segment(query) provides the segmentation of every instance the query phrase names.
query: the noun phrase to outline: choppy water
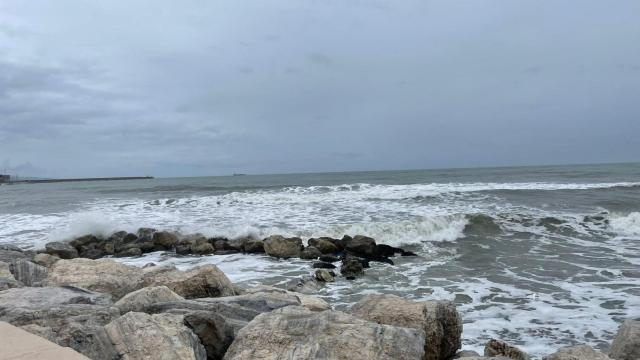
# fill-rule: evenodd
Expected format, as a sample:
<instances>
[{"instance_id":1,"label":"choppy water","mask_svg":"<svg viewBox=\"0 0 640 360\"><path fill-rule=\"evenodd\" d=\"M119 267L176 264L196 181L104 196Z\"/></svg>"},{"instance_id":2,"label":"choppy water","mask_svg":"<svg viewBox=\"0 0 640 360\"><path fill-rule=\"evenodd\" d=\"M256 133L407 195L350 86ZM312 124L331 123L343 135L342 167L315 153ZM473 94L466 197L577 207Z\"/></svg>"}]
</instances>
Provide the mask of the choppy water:
<instances>
[{"instance_id":1,"label":"choppy water","mask_svg":"<svg viewBox=\"0 0 640 360\"><path fill-rule=\"evenodd\" d=\"M279 234L305 237L367 234L384 243L404 246L422 255L418 258L395 258L396 266L375 263L364 278L351 282L343 280L328 285L319 292L340 309L358 300L363 294L385 292L416 299L450 299L457 302L465 320L464 348L477 349L490 337L498 337L518 345L535 355L543 355L564 344L582 343L606 347L622 318L640 318L640 164L608 165L312 174L164 179L118 182L45 184L0 186L0 243L14 243L25 248L40 247L48 241L65 239L85 233L108 233L119 229L132 230L142 226L231 237L249 234L260 236ZM279 261L265 256L237 255L175 258L159 252L122 261L139 265L149 262L173 262L184 268L205 263L217 263L235 282L277 284L311 272L307 261Z\"/></svg>"}]
</instances>

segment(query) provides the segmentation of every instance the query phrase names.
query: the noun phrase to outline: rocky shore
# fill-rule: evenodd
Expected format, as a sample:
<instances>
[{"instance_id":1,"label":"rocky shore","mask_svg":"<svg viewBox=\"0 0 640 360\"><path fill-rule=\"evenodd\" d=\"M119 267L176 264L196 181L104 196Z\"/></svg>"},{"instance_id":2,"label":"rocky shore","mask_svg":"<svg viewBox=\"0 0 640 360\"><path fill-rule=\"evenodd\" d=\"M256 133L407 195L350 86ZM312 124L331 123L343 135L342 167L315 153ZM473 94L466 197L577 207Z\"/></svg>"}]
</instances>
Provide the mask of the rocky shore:
<instances>
[{"instance_id":1,"label":"rocky shore","mask_svg":"<svg viewBox=\"0 0 640 360\"><path fill-rule=\"evenodd\" d=\"M393 295L368 295L344 311L336 311L325 301L310 294L307 284L334 280L339 276L350 279L360 276L372 260L392 264L394 256L416 256L408 250L381 244L366 236L346 236L341 239L323 238L309 239L305 247L301 239L274 235L265 239L245 238L238 239L208 238L202 235L184 235L151 229L140 229L137 233L117 232L108 237L86 235L67 242L51 242L40 252L24 251L14 246L0 245L0 320L65 347L69 347L92 359L399 359L445 360L450 359L531 359L526 353L498 339L492 339L486 344L483 355L468 351L460 351L463 321L454 304L448 301L412 301ZM310 277L287 289L264 286L245 288L235 285L213 264L182 271L172 266L147 265L141 268L123 264L107 257L136 256L152 251L176 252L176 256L183 254L263 253L278 258L299 258L309 260ZM546 360L563 360L640 359L640 321L629 319L622 324L607 354L583 345L561 349L546 356Z\"/></svg>"}]
</instances>

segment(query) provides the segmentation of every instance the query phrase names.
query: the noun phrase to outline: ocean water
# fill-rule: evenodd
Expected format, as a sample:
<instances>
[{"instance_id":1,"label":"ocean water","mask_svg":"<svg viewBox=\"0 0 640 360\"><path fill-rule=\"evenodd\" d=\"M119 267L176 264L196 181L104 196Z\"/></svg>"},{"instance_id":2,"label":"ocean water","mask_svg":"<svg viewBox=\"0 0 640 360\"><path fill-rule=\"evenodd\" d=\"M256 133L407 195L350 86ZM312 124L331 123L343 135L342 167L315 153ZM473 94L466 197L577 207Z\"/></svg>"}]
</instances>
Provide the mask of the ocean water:
<instances>
[{"instance_id":1,"label":"ocean water","mask_svg":"<svg viewBox=\"0 0 640 360\"><path fill-rule=\"evenodd\" d=\"M640 164L596 165L273 175L159 179L132 181L10 185L0 187L0 243L12 243L27 248L40 248L48 241L63 240L87 233L107 235L114 231L148 227L232 238L249 234L261 237L277 234L307 237L363 234L373 237L379 242L403 247L418 253L419 257L395 258L396 266L374 263L365 276L354 281L339 280L322 288L318 294L341 310L369 293L391 293L417 300L446 299L455 301L464 318L464 348L480 350L490 337L504 339L539 357L567 344L585 343L605 349L623 318L640 318ZM149 262L174 263L183 269L207 263L217 264L235 283L283 285L291 279L311 273L310 263L302 260L278 260L263 256L241 254L179 257L159 252L119 261L141 266Z\"/></svg>"}]
</instances>

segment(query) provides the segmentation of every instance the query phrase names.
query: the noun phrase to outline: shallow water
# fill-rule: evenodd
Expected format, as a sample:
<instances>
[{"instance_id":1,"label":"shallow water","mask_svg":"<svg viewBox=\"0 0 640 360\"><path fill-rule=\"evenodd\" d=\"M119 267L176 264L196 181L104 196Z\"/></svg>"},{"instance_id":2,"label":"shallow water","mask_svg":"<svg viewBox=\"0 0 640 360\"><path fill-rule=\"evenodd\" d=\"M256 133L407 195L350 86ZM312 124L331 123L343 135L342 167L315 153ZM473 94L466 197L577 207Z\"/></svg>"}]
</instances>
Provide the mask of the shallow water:
<instances>
[{"instance_id":1,"label":"shallow water","mask_svg":"<svg viewBox=\"0 0 640 360\"><path fill-rule=\"evenodd\" d=\"M117 229L133 230L142 226L231 237L250 234L262 237L272 234L315 236L370 235L382 243L401 245L420 254L417 258L395 258L396 266L373 263L365 277L352 282L340 280L323 288L319 294L341 309L368 293L392 293L415 299L448 299L456 301L465 318L464 348L479 350L489 337L497 337L517 344L537 357L563 345L583 342L602 347L609 342L621 318L640 318L640 164L606 165L318 174L191 178L117 182L16 185L0 186L0 243L14 243L26 248L40 247L48 241L66 239L86 233L108 234ZM265 256L241 255L178 257L154 253L121 261L138 265L173 262L184 268L206 263L217 263L235 282L278 284L311 272L309 262L298 260L279 261Z\"/></svg>"}]
</instances>

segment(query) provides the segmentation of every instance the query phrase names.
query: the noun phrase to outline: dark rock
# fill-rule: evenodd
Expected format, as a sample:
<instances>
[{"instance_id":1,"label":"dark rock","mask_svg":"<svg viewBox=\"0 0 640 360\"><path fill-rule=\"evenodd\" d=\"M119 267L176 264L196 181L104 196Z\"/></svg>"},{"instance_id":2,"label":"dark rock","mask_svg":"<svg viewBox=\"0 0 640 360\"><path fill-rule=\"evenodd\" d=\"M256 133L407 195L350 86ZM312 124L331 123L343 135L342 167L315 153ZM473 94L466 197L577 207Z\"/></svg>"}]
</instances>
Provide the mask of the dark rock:
<instances>
[{"instance_id":1,"label":"dark rock","mask_svg":"<svg viewBox=\"0 0 640 360\"><path fill-rule=\"evenodd\" d=\"M264 244L262 240L256 239L249 237L244 242L243 247L243 251L247 253L263 253L265 252L264 248Z\"/></svg>"},{"instance_id":2,"label":"dark rock","mask_svg":"<svg viewBox=\"0 0 640 360\"><path fill-rule=\"evenodd\" d=\"M311 266L316 269L335 269L336 267L336 266L330 263L322 262L316 262Z\"/></svg>"},{"instance_id":3,"label":"dark rock","mask_svg":"<svg viewBox=\"0 0 640 360\"><path fill-rule=\"evenodd\" d=\"M191 246L186 244L179 244L181 245L177 245L175 249L176 253L182 255L186 255L191 253Z\"/></svg>"},{"instance_id":4,"label":"dark rock","mask_svg":"<svg viewBox=\"0 0 640 360\"><path fill-rule=\"evenodd\" d=\"M388 257L392 257L396 254L400 254L404 252L404 250L396 247L391 246L384 244L377 244L376 249L377 247L377 254L380 256Z\"/></svg>"},{"instance_id":5,"label":"dark rock","mask_svg":"<svg viewBox=\"0 0 640 360\"><path fill-rule=\"evenodd\" d=\"M308 245L316 248L323 254L331 254L341 251L336 244L337 240L326 238L312 238L308 240Z\"/></svg>"},{"instance_id":6,"label":"dark rock","mask_svg":"<svg viewBox=\"0 0 640 360\"><path fill-rule=\"evenodd\" d=\"M178 243L178 237L174 233L163 231L153 233L152 239L154 244L158 246L162 247L166 249L171 249Z\"/></svg>"},{"instance_id":7,"label":"dark rock","mask_svg":"<svg viewBox=\"0 0 640 360\"><path fill-rule=\"evenodd\" d=\"M72 259L78 257L78 253L76 249L68 243L60 242L48 242L45 246L46 253L60 257L62 259Z\"/></svg>"},{"instance_id":8,"label":"dark rock","mask_svg":"<svg viewBox=\"0 0 640 360\"><path fill-rule=\"evenodd\" d=\"M331 262L329 263L340 261L340 258L336 256L330 255L323 255L319 257L319 260L325 262Z\"/></svg>"},{"instance_id":9,"label":"dark rock","mask_svg":"<svg viewBox=\"0 0 640 360\"><path fill-rule=\"evenodd\" d=\"M342 275L348 279L352 279L364 273L364 268L360 260L355 258L347 257L342 260L340 271Z\"/></svg>"},{"instance_id":10,"label":"dark rock","mask_svg":"<svg viewBox=\"0 0 640 360\"><path fill-rule=\"evenodd\" d=\"M148 237L152 237L153 235L157 230L152 228L139 228L137 232L137 236L139 237L143 237L147 236Z\"/></svg>"},{"instance_id":11,"label":"dark rock","mask_svg":"<svg viewBox=\"0 0 640 360\"><path fill-rule=\"evenodd\" d=\"M216 239L210 239L210 240L213 244L216 253L222 252L231 253L231 250L232 251L237 253L242 251L241 247L239 247L232 245L228 239L224 238L220 238Z\"/></svg>"},{"instance_id":12,"label":"dark rock","mask_svg":"<svg viewBox=\"0 0 640 360\"><path fill-rule=\"evenodd\" d=\"M403 253L402 251L401 256L420 256L418 255L417 254L410 251L403 250Z\"/></svg>"},{"instance_id":13,"label":"dark rock","mask_svg":"<svg viewBox=\"0 0 640 360\"><path fill-rule=\"evenodd\" d=\"M377 248L375 240L372 238L360 235L358 235L350 239L343 239L344 247L347 251L357 254L367 256L373 256L377 254Z\"/></svg>"},{"instance_id":14,"label":"dark rock","mask_svg":"<svg viewBox=\"0 0 640 360\"><path fill-rule=\"evenodd\" d=\"M312 246L307 246L309 247L304 248L302 252L300 254L300 258L303 259L311 260L319 258L322 254L316 247Z\"/></svg>"},{"instance_id":15,"label":"dark rock","mask_svg":"<svg viewBox=\"0 0 640 360\"><path fill-rule=\"evenodd\" d=\"M139 248L135 247L131 247L127 249L122 251L115 254L116 257L132 257L141 256L143 251Z\"/></svg>"},{"instance_id":16,"label":"dark rock","mask_svg":"<svg viewBox=\"0 0 640 360\"><path fill-rule=\"evenodd\" d=\"M79 249L81 246L85 246L89 244L93 244L98 243L102 241L101 239L93 235L89 234L90 235L86 235L78 237L70 241L69 244L77 249Z\"/></svg>"},{"instance_id":17,"label":"dark rock","mask_svg":"<svg viewBox=\"0 0 640 360\"><path fill-rule=\"evenodd\" d=\"M107 254L102 250L98 248L88 248L82 247L79 256L85 258L94 259L98 259L105 256Z\"/></svg>"},{"instance_id":18,"label":"dark rock","mask_svg":"<svg viewBox=\"0 0 640 360\"><path fill-rule=\"evenodd\" d=\"M190 246L191 253L202 255L211 254L215 252L214 246L207 242L201 242Z\"/></svg>"}]
</instances>

